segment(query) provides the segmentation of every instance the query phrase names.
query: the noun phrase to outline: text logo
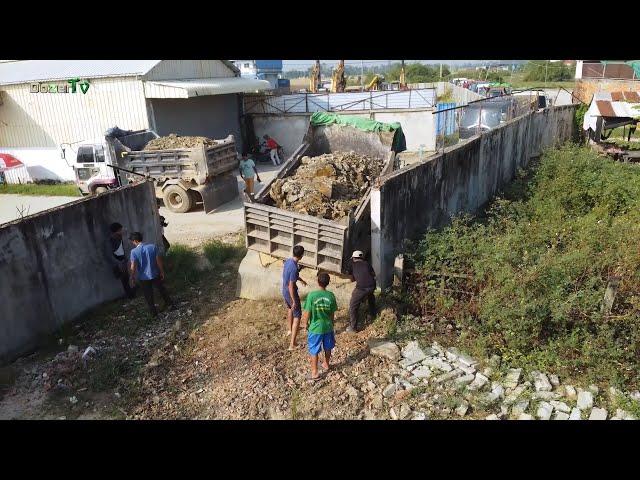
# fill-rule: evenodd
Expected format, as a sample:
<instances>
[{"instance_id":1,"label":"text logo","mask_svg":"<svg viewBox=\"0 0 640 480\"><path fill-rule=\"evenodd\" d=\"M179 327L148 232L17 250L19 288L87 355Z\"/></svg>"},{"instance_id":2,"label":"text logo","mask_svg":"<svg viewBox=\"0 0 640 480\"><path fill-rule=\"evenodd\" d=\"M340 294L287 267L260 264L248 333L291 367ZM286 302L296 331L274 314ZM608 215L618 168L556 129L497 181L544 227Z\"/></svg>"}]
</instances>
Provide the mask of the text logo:
<instances>
[{"instance_id":1,"label":"text logo","mask_svg":"<svg viewBox=\"0 0 640 480\"><path fill-rule=\"evenodd\" d=\"M88 80L80 81L79 77L78 78L70 79L65 83L32 83L30 87L30 93L77 93L79 89L84 94L86 94L90 86Z\"/></svg>"}]
</instances>

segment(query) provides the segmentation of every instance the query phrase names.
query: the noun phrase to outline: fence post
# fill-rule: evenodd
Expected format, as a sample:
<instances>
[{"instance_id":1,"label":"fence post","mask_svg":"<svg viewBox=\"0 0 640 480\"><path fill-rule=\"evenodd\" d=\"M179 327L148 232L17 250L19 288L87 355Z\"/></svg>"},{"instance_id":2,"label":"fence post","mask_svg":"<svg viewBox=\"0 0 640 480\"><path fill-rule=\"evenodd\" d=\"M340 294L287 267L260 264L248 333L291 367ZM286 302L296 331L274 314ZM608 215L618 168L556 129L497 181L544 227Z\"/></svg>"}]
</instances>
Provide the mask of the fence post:
<instances>
[{"instance_id":1,"label":"fence post","mask_svg":"<svg viewBox=\"0 0 640 480\"><path fill-rule=\"evenodd\" d=\"M411 107L411 88L409 91L409 110Z\"/></svg>"},{"instance_id":2,"label":"fence post","mask_svg":"<svg viewBox=\"0 0 640 480\"><path fill-rule=\"evenodd\" d=\"M308 102L308 93L305 92L305 113L309 113Z\"/></svg>"},{"instance_id":3,"label":"fence post","mask_svg":"<svg viewBox=\"0 0 640 480\"><path fill-rule=\"evenodd\" d=\"M372 109L372 92L370 89L370 112Z\"/></svg>"}]
</instances>

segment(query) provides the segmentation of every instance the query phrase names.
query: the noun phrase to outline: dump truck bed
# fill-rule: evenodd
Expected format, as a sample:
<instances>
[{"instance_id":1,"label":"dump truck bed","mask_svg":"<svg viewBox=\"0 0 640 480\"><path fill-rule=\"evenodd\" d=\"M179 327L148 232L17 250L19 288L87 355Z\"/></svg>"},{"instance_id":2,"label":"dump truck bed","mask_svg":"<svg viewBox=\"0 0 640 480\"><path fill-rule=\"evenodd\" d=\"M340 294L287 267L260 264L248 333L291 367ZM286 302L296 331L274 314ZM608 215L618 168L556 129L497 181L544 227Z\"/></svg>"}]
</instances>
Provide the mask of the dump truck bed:
<instances>
[{"instance_id":1,"label":"dump truck bed","mask_svg":"<svg viewBox=\"0 0 640 480\"><path fill-rule=\"evenodd\" d=\"M203 145L193 148L157 150L143 150L144 145L150 140L157 137L156 133L148 130L136 132L125 136L110 139L115 150L119 166L138 174L150 176L160 181L177 178L190 184L203 185L211 178L235 170L238 164L235 142L232 135L212 146Z\"/></svg>"},{"instance_id":2,"label":"dump truck bed","mask_svg":"<svg viewBox=\"0 0 640 480\"><path fill-rule=\"evenodd\" d=\"M384 161L383 174L393 170L395 155L391 148L394 134L366 132L350 127L332 125L330 126L310 127L302 144L283 165L278 175L261 189L256 195L253 202L245 202L244 206L246 241L247 248L282 259L292 256L293 245L302 245L305 249L305 254L300 263L305 266L335 273L345 273L351 250L358 249L368 253L370 249L370 191L365 193L356 209L346 218L339 221L325 219L281 209L268 204L270 201L269 192L274 181L289 176L297 169L303 156L314 156L341 151L351 151Z\"/></svg>"}]
</instances>

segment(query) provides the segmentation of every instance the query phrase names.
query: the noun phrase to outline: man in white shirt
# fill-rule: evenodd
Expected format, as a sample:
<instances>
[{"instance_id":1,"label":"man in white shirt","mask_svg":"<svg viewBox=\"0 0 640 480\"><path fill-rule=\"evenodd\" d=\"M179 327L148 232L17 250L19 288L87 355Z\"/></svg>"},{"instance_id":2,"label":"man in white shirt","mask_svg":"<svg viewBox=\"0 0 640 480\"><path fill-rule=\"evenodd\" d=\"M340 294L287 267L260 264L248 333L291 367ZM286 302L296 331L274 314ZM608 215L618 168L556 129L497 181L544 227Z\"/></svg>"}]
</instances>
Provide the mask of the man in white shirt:
<instances>
[{"instance_id":1,"label":"man in white shirt","mask_svg":"<svg viewBox=\"0 0 640 480\"><path fill-rule=\"evenodd\" d=\"M125 250L125 241L123 235L123 226L117 222L110 225L110 234L106 242L105 255L112 269L114 276L121 281L126 297L130 299L134 298L136 289L131 287L129 281L129 274L127 264L127 257Z\"/></svg>"}]
</instances>

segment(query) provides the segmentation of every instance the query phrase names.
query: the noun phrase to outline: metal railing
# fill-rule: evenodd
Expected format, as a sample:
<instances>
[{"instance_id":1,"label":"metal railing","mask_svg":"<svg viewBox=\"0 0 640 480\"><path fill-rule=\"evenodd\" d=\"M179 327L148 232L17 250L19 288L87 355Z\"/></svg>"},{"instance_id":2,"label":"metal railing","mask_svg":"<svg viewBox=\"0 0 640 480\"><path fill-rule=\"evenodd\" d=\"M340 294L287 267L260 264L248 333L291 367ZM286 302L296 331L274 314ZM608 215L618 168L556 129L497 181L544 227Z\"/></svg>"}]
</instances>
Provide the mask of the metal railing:
<instances>
[{"instance_id":1,"label":"metal railing","mask_svg":"<svg viewBox=\"0 0 640 480\"><path fill-rule=\"evenodd\" d=\"M320 111L336 112L349 111L361 111L387 109L404 109L433 108L436 103L436 90L434 88L422 89L336 93L302 93L286 95L244 95L244 114L272 114L295 113L312 113Z\"/></svg>"}]
</instances>

